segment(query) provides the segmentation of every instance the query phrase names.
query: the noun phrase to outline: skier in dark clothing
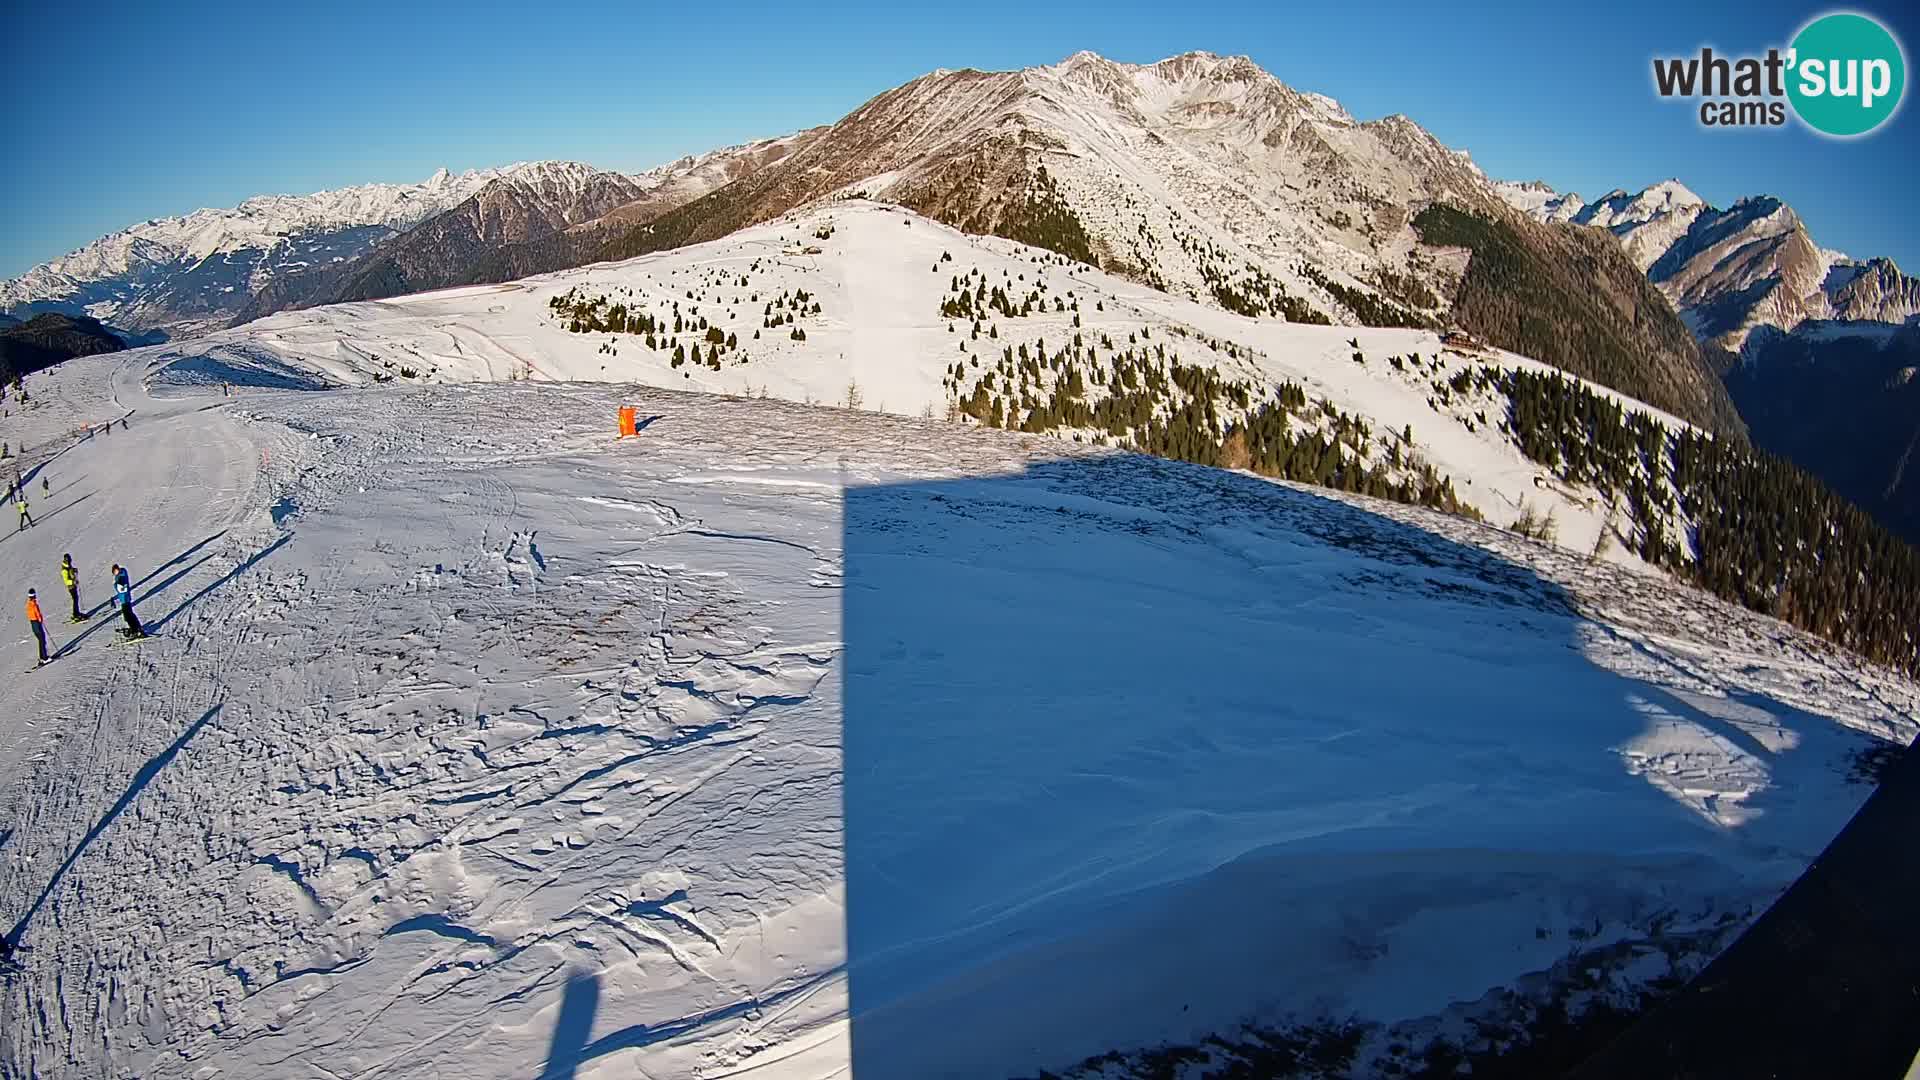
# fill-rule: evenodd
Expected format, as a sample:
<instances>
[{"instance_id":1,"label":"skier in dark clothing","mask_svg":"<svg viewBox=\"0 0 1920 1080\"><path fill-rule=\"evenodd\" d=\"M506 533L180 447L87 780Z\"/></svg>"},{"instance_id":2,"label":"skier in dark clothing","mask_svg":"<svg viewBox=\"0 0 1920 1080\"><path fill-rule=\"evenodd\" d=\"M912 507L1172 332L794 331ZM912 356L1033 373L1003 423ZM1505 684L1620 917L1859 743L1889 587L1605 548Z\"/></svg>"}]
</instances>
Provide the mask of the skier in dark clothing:
<instances>
[{"instance_id":1,"label":"skier in dark clothing","mask_svg":"<svg viewBox=\"0 0 1920 1080\"><path fill-rule=\"evenodd\" d=\"M125 636L129 638L145 638L147 634L133 609L133 601L127 573L124 569L116 564L114 568L115 586L115 598L126 624Z\"/></svg>"},{"instance_id":2,"label":"skier in dark clothing","mask_svg":"<svg viewBox=\"0 0 1920 1080\"><path fill-rule=\"evenodd\" d=\"M85 619L80 610L78 599L78 578L77 569L73 566L70 554L65 554L63 558L61 572L63 583L69 592L71 603L71 621L76 622L81 622Z\"/></svg>"},{"instance_id":3,"label":"skier in dark clothing","mask_svg":"<svg viewBox=\"0 0 1920 1080\"><path fill-rule=\"evenodd\" d=\"M45 665L49 659L45 627L35 591L29 588L25 607L26 615L38 646L38 664Z\"/></svg>"}]
</instances>

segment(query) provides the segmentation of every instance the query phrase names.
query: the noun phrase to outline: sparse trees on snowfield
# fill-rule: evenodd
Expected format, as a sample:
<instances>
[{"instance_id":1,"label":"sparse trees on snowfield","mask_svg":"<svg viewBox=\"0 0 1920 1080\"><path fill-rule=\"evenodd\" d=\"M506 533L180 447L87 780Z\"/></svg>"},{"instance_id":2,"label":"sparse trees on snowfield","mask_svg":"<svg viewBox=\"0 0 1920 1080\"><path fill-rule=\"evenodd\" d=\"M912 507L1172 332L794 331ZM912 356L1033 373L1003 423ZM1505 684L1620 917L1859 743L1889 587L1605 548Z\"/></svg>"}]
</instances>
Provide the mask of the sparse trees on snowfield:
<instances>
[{"instance_id":1,"label":"sparse trees on snowfield","mask_svg":"<svg viewBox=\"0 0 1920 1080\"><path fill-rule=\"evenodd\" d=\"M694 306L683 312L678 301L672 301L672 324L641 307L611 301L607 296L591 294L579 285L549 300L549 308L568 331L583 334L630 334L640 338L648 350L670 351L670 365L677 368L689 361L720 370L725 352L739 349L739 335L711 321ZM820 301L803 289L765 302L762 328L790 325L789 340L806 341L806 334L798 325L799 317L822 314ZM617 337L599 345L599 353L618 356ZM691 343L683 346L676 335L682 332L701 335ZM720 297L720 302L731 305L740 299ZM744 276L737 280L744 289L748 280ZM745 363L748 357L742 352L737 362ZM760 302L756 292L751 302ZM757 329L752 338L762 337Z\"/></svg>"},{"instance_id":2,"label":"sparse trees on snowfield","mask_svg":"<svg viewBox=\"0 0 1920 1080\"><path fill-rule=\"evenodd\" d=\"M1557 518L1553 512L1542 514L1534 507L1530 500L1523 500L1520 515L1510 527L1511 531L1523 536L1548 543L1557 543L1558 531Z\"/></svg>"}]
</instances>

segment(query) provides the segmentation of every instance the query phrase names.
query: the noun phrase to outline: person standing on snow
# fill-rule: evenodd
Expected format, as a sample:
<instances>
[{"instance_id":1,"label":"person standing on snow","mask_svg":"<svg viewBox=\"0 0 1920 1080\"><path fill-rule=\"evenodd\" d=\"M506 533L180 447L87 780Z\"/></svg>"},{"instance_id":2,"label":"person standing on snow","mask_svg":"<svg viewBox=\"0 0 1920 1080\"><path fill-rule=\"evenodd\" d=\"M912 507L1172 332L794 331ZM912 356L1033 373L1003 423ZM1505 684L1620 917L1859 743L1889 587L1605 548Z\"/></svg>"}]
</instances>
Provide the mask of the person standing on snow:
<instances>
[{"instance_id":1,"label":"person standing on snow","mask_svg":"<svg viewBox=\"0 0 1920 1080\"><path fill-rule=\"evenodd\" d=\"M15 496L19 518L18 531L24 531L25 528L32 527L35 523L30 515L28 501L24 490L17 490Z\"/></svg>"},{"instance_id":2,"label":"person standing on snow","mask_svg":"<svg viewBox=\"0 0 1920 1080\"><path fill-rule=\"evenodd\" d=\"M26 615L38 646L38 665L45 665L49 660L46 634L41 610L34 590L29 588L25 605Z\"/></svg>"},{"instance_id":3,"label":"person standing on snow","mask_svg":"<svg viewBox=\"0 0 1920 1080\"><path fill-rule=\"evenodd\" d=\"M115 598L126 623L125 635L130 638L145 638L147 634L133 609L133 601L127 573L124 569L116 564L114 568L115 584Z\"/></svg>"},{"instance_id":4,"label":"person standing on snow","mask_svg":"<svg viewBox=\"0 0 1920 1080\"><path fill-rule=\"evenodd\" d=\"M73 566L70 554L64 554L61 569L62 580L69 593L71 602L71 621L78 623L84 621L78 602L78 580L77 569Z\"/></svg>"}]
</instances>

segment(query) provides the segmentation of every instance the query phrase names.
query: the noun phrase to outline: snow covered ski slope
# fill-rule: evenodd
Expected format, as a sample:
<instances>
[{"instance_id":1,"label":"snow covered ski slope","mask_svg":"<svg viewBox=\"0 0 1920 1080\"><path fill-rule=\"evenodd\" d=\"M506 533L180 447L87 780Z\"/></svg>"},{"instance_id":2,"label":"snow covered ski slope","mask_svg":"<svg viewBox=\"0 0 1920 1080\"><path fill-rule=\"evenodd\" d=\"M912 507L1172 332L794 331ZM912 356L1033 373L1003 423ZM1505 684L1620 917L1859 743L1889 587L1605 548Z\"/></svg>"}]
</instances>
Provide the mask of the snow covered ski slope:
<instances>
[{"instance_id":1,"label":"snow covered ski slope","mask_svg":"<svg viewBox=\"0 0 1920 1080\"><path fill-rule=\"evenodd\" d=\"M1213 370L1250 388L1250 400L1227 418L1260 406L1282 382L1298 385L1307 397L1295 430L1309 426L1324 405L1366 421L1373 432L1367 458L1381 464L1395 443L1401 458L1431 463L1464 501L1496 524L1510 524L1530 509L1558 517L1560 543L1582 553L1594 551L1610 512L1592 489L1555 484L1498 426L1506 399L1453 387L1462 374L1550 368L1498 349L1469 355L1445 349L1433 331L1300 324L1238 316L1206 303L1161 292L1010 240L965 234L891 205L853 199L822 204L707 244L517 281L286 313L178 346L197 358L181 369L184 376L358 385L484 381L629 381L664 387L844 405L851 391L864 409L943 417L983 386L1006 400L1045 400L1064 369L1035 362L1029 379L1019 375L1028 358L1072 349L1083 371L1118 371L1128 354L1166 372L1174 362ZM615 305L659 332L600 330ZM1171 388L1155 413L1163 422L1183 401ZM1682 422L1602 389L1678 431ZM1123 445L1097 429L1055 433ZM1637 564L1623 542L1606 557ZM963 285L970 314L950 313ZM1090 400L1108 392L1102 380L1092 379ZM1007 298L1006 310L991 308L995 289Z\"/></svg>"},{"instance_id":2,"label":"snow covered ski slope","mask_svg":"<svg viewBox=\"0 0 1920 1080\"><path fill-rule=\"evenodd\" d=\"M0 709L0 928L21 944L22 971L0 984L0 1077L761 1077L1014 1076L1235 1025L1343 1018L1443 1032L1496 987L1539 991L1572 962L1623 988L1702 962L1796 876L1865 796L1858 755L1915 733L1916 689L1786 627L1639 574L1459 519L1062 441L859 411L621 386L515 381L313 391L272 387L313 377L273 353L218 352L235 396L208 385L210 348L85 357L28 379L35 404L0 434L32 448L53 488L37 529L0 539L0 582L58 597L58 557L70 551L97 606L111 561L130 566L142 615L161 635L140 649L108 650L101 624L51 627L61 662L7 683ZM123 414L129 426L73 444L61 431ZM639 406L639 437L612 439L618 405Z\"/></svg>"}]
</instances>

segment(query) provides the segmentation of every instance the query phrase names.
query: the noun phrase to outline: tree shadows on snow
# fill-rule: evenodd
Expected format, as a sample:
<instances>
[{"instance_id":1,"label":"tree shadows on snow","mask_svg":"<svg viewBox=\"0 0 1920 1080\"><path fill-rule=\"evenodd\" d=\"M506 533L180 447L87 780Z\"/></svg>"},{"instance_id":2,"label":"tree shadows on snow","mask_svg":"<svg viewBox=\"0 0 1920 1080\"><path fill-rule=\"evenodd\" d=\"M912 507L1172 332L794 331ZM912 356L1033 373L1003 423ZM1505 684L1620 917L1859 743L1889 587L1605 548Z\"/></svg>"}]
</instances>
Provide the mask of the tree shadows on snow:
<instances>
[{"instance_id":1,"label":"tree shadows on snow","mask_svg":"<svg viewBox=\"0 0 1920 1080\"><path fill-rule=\"evenodd\" d=\"M293 532L283 532L270 544L254 553L216 580L207 584L190 597L176 605L156 621L149 625L149 630L157 630L166 626L176 617L212 592L231 582L283 547L293 539ZM178 572L164 584L150 591L147 595L160 591L208 558L204 557L185 569Z\"/></svg>"}]
</instances>

